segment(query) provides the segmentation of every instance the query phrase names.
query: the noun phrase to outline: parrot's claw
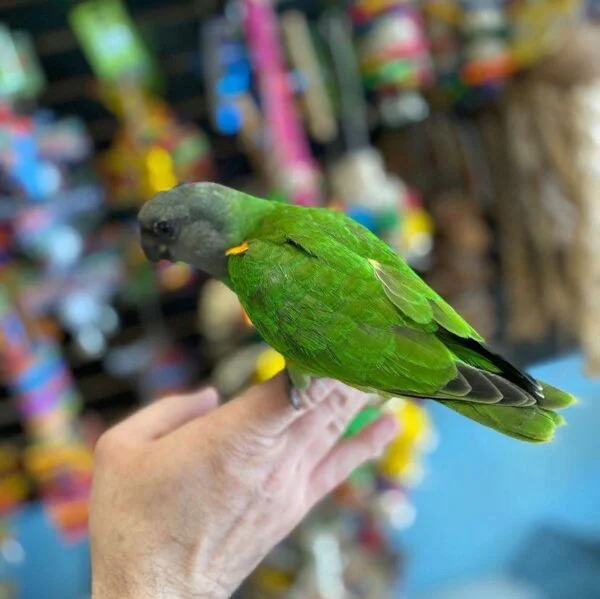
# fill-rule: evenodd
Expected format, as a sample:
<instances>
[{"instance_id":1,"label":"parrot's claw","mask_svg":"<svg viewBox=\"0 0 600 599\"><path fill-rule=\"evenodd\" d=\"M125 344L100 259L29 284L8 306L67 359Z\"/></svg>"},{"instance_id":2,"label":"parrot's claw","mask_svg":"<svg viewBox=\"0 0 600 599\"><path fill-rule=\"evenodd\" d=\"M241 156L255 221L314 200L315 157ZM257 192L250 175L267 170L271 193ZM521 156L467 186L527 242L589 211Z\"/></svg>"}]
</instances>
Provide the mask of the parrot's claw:
<instances>
[{"instance_id":1,"label":"parrot's claw","mask_svg":"<svg viewBox=\"0 0 600 599\"><path fill-rule=\"evenodd\" d=\"M289 400L294 409L301 410L303 406L301 391L307 389L310 384L310 377L303 373L288 365L286 372L290 391L289 392Z\"/></svg>"},{"instance_id":2,"label":"parrot's claw","mask_svg":"<svg viewBox=\"0 0 600 599\"><path fill-rule=\"evenodd\" d=\"M292 406L294 409L299 411L302 407L302 403L299 391L295 388L291 388L290 395L289 393L290 402Z\"/></svg>"}]
</instances>

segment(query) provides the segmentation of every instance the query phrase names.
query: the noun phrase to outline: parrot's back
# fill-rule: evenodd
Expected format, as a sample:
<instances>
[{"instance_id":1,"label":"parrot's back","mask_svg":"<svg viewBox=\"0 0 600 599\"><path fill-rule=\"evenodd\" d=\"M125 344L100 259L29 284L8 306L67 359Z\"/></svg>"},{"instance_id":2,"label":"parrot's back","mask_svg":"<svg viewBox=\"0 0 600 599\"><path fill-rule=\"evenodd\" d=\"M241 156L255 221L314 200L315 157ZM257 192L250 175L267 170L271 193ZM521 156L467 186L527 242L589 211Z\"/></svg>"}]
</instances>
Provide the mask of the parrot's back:
<instances>
[{"instance_id":1,"label":"parrot's back","mask_svg":"<svg viewBox=\"0 0 600 599\"><path fill-rule=\"evenodd\" d=\"M536 381L487 348L478 333L408 267L398 254L373 234L344 215L333 211L282 205L267 215L246 241L242 251L232 252L228 265L231 286L238 295L251 320L267 342L280 352L296 367L313 376L327 376L381 395L436 399L459 413L511 436L530 441L547 441L563 420L554 410L571 404L575 399L568 394Z\"/></svg>"}]
</instances>

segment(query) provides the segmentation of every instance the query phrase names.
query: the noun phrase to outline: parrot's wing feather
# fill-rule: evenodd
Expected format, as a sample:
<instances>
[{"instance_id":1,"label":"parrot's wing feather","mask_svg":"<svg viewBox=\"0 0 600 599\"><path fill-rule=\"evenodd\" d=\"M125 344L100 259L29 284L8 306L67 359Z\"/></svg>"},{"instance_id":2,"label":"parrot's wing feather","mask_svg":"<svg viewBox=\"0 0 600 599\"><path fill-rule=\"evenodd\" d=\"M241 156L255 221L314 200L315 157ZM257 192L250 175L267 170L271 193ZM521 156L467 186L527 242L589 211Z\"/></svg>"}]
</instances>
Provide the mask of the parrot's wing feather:
<instances>
[{"instance_id":1,"label":"parrot's wing feather","mask_svg":"<svg viewBox=\"0 0 600 599\"><path fill-rule=\"evenodd\" d=\"M432 396L458 375L453 355L434 335L405 326L404 319L389 301L372 275L372 269L366 260L341 248L338 264L322 259L317 248L306 248L295 239L269 239L251 238L246 253L230 257L229 272L232 284L250 318L267 342L303 370L315 376L328 376L358 387L378 390L393 389L403 393L422 392L424 396Z\"/></svg>"},{"instance_id":2,"label":"parrot's wing feather","mask_svg":"<svg viewBox=\"0 0 600 599\"><path fill-rule=\"evenodd\" d=\"M459 374L464 378L471 387L471 395L487 399L489 401L481 401L478 403L500 403L507 406L525 406L535 404L535 399L519 387L497 375L463 364L459 364L458 367ZM447 386L439 392L441 395L447 392Z\"/></svg>"},{"instance_id":3,"label":"parrot's wing feather","mask_svg":"<svg viewBox=\"0 0 600 599\"><path fill-rule=\"evenodd\" d=\"M295 229L287 235L288 240L310 254L317 255L326 262L329 257L316 247L315 240L323 235L323 226L327 227L333 241L364 260L370 263L387 297L403 315L429 332L440 327L459 337L483 341L482 337L440 296L430 287L408 266L397 252L363 227L345 215L326 210L312 210L312 222L303 222L301 227Z\"/></svg>"},{"instance_id":4,"label":"parrot's wing feather","mask_svg":"<svg viewBox=\"0 0 600 599\"><path fill-rule=\"evenodd\" d=\"M232 259L230 273L242 302L265 339L288 358L315 375L332 376L352 385L397 395L502 405L525 405L532 399L519 389L457 359L455 355L437 335L441 325L435 322L433 312L419 323L417 313L408 314L391 301L368 259L353 252L329 238L325 249L306 234L307 227L302 232L288 231L276 239L250 239L247 253ZM420 301L415 293L413 303Z\"/></svg>"},{"instance_id":5,"label":"parrot's wing feather","mask_svg":"<svg viewBox=\"0 0 600 599\"><path fill-rule=\"evenodd\" d=\"M429 398L439 400L465 401L478 404L524 407L535 405L537 400L519 387L497 375L462 364L458 363L457 367L458 375L433 394L424 395L417 393L391 389L385 389L389 393L418 398Z\"/></svg>"},{"instance_id":6,"label":"parrot's wing feather","mask_svg":"<svg viewBox=\"0 0 600 599\"><path fill-rule=\"evenodd\" d=\"M409 268L398 268L398 264L391 265L383 264L375 260L370 260L376 275L381 283L388 298L404 313L412 319L420 323L428 323L433 321L445 329L460 337L479 337L475 331L455 311Z\"/></svg>"},{"instance_id":7,"label":"parrot's wing feather","mask_svg":"<svg viewBox=\"0 0 600 599\"><path fill-rule=\"evenodd\" d=\"M404 318L404 330L415 328L434 333L461 362L473 367L470 372L484 371L501 376L489 377L486 384L478 383L469 394L470 398L478 395L484 403L493 403L506 394L502 401L506 401L507 405L527 405L533 401L531 397L539 399L543 397L542 388L536 380L522 372L500 356L491 351L483 342L483 338L440 296L433 290L388 246L377 240L378 244L371 248L382 261L370 258L368 260L387 298L399 311ZM320 256L309 227L288 235L287 240L309 255L327 260L327 256ZM506 378L511 384L505 384L500 392L501 377ZM356 224L349 225L347 219L344 224L356 233ZM352 245L352 240L347 238L342 240ZM491 387L495 388L495 392L485 393ZM365 230L360 228L362 236ZM452 380L451 384L460 384Z\"/></svg>"},{"instance_id":8,"label":"parrot's wing feather","mask_svg":"<svg viewBox=\"0 0 600 599\"><path fill-rule=\"evenodd\" d=\"M513 383L513 387L519 387L535 397L542 397L542 388L533 378L522 372L500 356L491 351L473 329L440 297L415 275L417 283L393 266L371 261L377 277L381 282L388 297L402 312L412 317L412 313L418 311L422 318L417 322L426 323L434 320L439 326L438 336L459 359L477 368L499 374Z\"/></svg>"},{"instance_id":9,"label":"parrot's wing feather","mask_svg":"<svg viewBox=\"0 0 600 599\"><path fill-rule=\"evenodd\" d=\"M318 209L311 211L313 224L317 224L318 229L313 229L310 225L294 231L293 238L309 252L314 243L315 235L322 235L324 226L338 244L343 245L350 251L366 259L376 268L376 273L388 297L396 307L416 323L438 325L460 337L483 341L482 337L438 294L421 279L406 263L398 253L372 233L344 214L329 210Z\"/></svg>"},{"instance_id":10,"label":"parrot's wing feather","mask_svg":"<svg viewBox=\"0 0 600 599\"><path fill-rule=\"evenodd\" d=\"M501 356L495 353L482 342L469 338L461 338L445 330L438 331L438 336L453 353L462 361L472 366L500 375L533 396L539 399L543 398L543 390L541 384L528 374L521 371Z\"/></svg>"}]
</instances>

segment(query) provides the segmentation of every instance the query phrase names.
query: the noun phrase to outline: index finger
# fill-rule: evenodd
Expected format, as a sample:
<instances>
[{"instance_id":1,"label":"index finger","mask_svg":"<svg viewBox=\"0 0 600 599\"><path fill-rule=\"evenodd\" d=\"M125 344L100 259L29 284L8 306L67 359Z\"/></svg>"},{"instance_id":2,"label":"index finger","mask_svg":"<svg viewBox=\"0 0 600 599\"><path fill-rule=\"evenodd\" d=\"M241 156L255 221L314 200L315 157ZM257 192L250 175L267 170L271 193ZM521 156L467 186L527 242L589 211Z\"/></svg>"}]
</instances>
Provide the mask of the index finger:
<instances>
[{"instance_id":1,"label":"index finger","mask_svg":"<svg viewBox=\"0 0 600 599\"><path fill-rule=\"evenodd\" d=\"M167 397L153 403L134 414L114 427L114 432L123 436L133 442L146 442L155 440L172 432L190 421L203 415L217 407L219 398L217 391L213 388L207 388L188 394Z\"/></svg>"}]
</instances>

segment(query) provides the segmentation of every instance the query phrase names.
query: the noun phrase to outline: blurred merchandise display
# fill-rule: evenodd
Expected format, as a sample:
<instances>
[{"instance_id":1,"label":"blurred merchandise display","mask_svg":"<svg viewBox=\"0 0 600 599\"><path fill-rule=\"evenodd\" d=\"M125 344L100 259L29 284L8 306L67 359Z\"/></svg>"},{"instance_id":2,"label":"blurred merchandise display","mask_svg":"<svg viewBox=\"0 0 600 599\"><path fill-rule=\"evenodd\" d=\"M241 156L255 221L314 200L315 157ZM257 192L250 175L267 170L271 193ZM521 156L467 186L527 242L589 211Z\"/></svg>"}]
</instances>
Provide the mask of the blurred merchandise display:
<instances>
[{"instance_id":1,"label":"blurred merchandise display","mask_svg":"<svg viewBox=\"0 0 600 599\"><path fill-rule=\"evenodd\" d=\"M600 15L600 2L597 0L585 0L584 4L587 16L592 19L597 19Z\"/></svg>"},{"instance_id":2,"label":"blurred merchandise display","mask_svg":"<svg viewBox=\"0 0 600 599\"><path fill-rule=\"evenodd\" d=\"M0 216L6 243L5 270L18 280L26 310L37 317L51 312L57 316L66 330L70 332L81 351L94 353L116 329L119 319L108 303L124 273L116 256L108 249L94 248L94 237L105 216L104 193L90 164L93 147L82 122L73 118L56 120L52 114L41 110L31 115L19 112L6 103L0 123L0 167L5 176L0 205Z\"/></svg>"},{"instance_id":3,"label":"blurred merchandise display","mask_svg":"<svg viewBox=\"0 0 600 599\"><path fill-rule=\"evenodd\" d=\"M17 447L5 443L0 446L0 597L12 598L17 596L17 589L8 574L8 567L21 564L25 558L23 546L15 537L14 526L10 518L30 496L31 482L25 471L21 453Z\"/></svg>"},{"instance_id":4,"label":"blurred merchandise display","mask_svg":"<svg viewBox=\"0 0 600 599\"><path fill-rule=\"evenodd\" d=\"M285 599L343 597L362 599L379 599L387 596L390 588L400 571L399 558L391 552L382 537L383 532L379 524L368 515L348 509L341 518L339 512L345 509L336 505L337 514L332 518L331 505L325 505L310 516L305 526L280 545L258 568L243 588L243 596L253 599L275 597Z\"/></svg>"},{"instance_id":5,"label":"blurred merchandise display","mask_svg":"<svg viewBox=\"0 0 600 599\"><path fill-rule=\"evenodd\" d=\"M42 91L46 82L35 51L32 39L28 33L23 31L12 31L4 25L0 25L0 100L9 101L18 98L27 100L36 98Z\"/></svg>"},{"instance_id":6,"label":"blurred merchandise display","mask_svg":"<svg viewBox=\"0 0 600 599\"><path fill-rule=\"evenodd\" d=\"M81 405L81 399L71 375L61 356L59 347L54 340L39 331L34 321L18 308L18 301L5 292L1 299L0 325L2 341L0 353L6 380L17 402L32 444L27 452L25 464L39 490L53 522L67 538L76 538L87 530L87 505L91 483L92 463L91 449L87 447L79 436L77 418Z\"/></svg>"},{"instance_id":7,"label":"blurred merchandise display","mask_svg":"<svg viewBox=\"0 0 600 599\"><path fill-rule=\"evenodd\" d=\"M510 322L514 339L534 338L542 331L552 327L565 337L577 337L585 351L589 372L600 373L600 347L597 334L598 309L595 274L598 270L597 213L594 189L597 181L595 161L599 151L595 131L599 105L599 73L594 57L598 49L596 25L585 25L573 33L563 51L534 69L513 88L507 98L501 122L495 125L508 127L506 168L511 171L513 200L505 227L505 278L511 285ZM509 218L518 220L518 226L507 223ZM536 307L531 309L534 294ZM498 179L498 186L507 184Z\"/></svg>"},{"instance_id":8,"label":"blurred merchandise display","mask_svg":"<svg viewBox=\"0 0 600 599\"><path fill-rule=\"evenodd\" d=\"M136 84L121 83L112 99L111 105L122 122L122 128L116 135L112 146L101 162L100 169L105 175L113 205L124 208L131 208L139 205L160 191L171 188L179 182L212 179L213 168L208 137L194 125L181 123L165 102L145 92Z\"/></svg>"},{"instance_id":9,"label":"blurred merchandise display","mask_svg":"<svg viewBox=\"0 0 600 599\"><path fill-rule=\"evenodd\" d=\"M273 170L277 177L277 188L294 202L300 205L313 206L321 203L320 174L318 166L311 154L305 132L302 127L295 105L287 71L284 64L284 53L276 14L272 5L260 0L244 0L244 29L252 63L256 76L264 117L265 159L274 161Z\"/></svg>"},{"instance_id":10,"label":"blurred merchandise display","mask_svg":"<svg viewBox=\"0 0 600 599\"><path fill-rule=\"evenodd\" d=\"M130 345L117 347L109 350L105 356L103 362L104 367L111 376L116 378L134 381L140 403L147 403L171 395L189 391L193 376L194 369L189 355L168 334L159 336L149 333L146 337Z\"/></svg>"},{"instance_id":11,"label":"blurred merchandise display","mask_svg":"<svg viewBox=\"0 0 600 599\"><path fill-rule=\"evenodd\" d=\"M436 246L436 263L427 279L438 291L450 300L455 308L486 337L491 338L495 335L497 327L496 309L491 291L491 286L495 279L496 270L489 259L493 241L491 232L482 214L481 207L470 198L457 193L439 197L434 207L433 217L437 225L439 234Z\"/></svg>"},{"instance_id":12,"label":"blurred merchandise display","mask_svg":"<svg viewBox=\"0 0 600 599\"><path fill-rule=\"evenodd\" d=\"M516 62L521 68L533 66L543 58L549 57L558 52L572 29L580 24L583 15L582 6L585 2L578 0L559 0L555 2L513 2L508 8L511 29L510 42L510 48Z\"/></svg>"},{"instance_id":13,"label":"blurred merchandise display","mask_svg":"<svg viewBox=\"0 0 600 599\"><path fill-rule=\"evenodd\" d=\"M10 433L17 441L0 449L0 596L4 592L5 564L24 555L12 532L10 514L31 497L41 498L54 525L68 541L84 537L94 444L103 428L142 404L210 382L225 400L285 370L284 358L263 343L233 292L182 264L148 264L141 250L134 218L142 202L181 182L217 180L276 201L343 211L391 245L483 335L516 351L536 345L551 353L581 344L591 373L600 371L600 312L597 190L600 116L598 2L571 0L333 0L315 3L250 0L185 3L84 0L49 3L61 7L61 29L47 31L37 23L31 34L0 25L0 363L2 382L15 407ZM382 599L404 575L411 559L396 543L419 518L413 491L428 474L428 456L438 443L426 402L394 400L386 408L398 417L401 432L381 459L358 470L260 565L241 593L250 598ZM369 406L353 421L346 434L354 436L382 412ZM71 78L63 76L72 58L81 68Z\"/></svg>"},{"instance_id":14,"label":"blurred merchandise display","mask_svg":"<svg viewBox=\"0 0 600 599\"><path fill-rule=\"evenodd\" d=\"M24 107L42 88L33 86L26 69L38 69L33 55L24 63L24 49L13 69L22 68L26 73L5 82L0 109L0 197L2 312L0 318L0 353L4 383L14 398L30 443L23 456L24 467L33 482L32 487L42 500L54 525L67 540L77 540L86 535L93 444L96 438L79 418L84 404L64 352L83 360L94 360L106 354L109 339L119 332L121 317L114 304L121 298L135 305L141 296L122 292L136 283L136 262L129 247L137 248L136 233L124 219L111 222L104 190L92 165L93 147L83 123L78 118L56 118L51 112ZM153 397L188 387L187 366L178 347L160 344L135 375L150 383ZM159 288L174 291L188 284L194 277L189 269L174 268L158 273ZM191 165L197 152L185 138L172 154L184 155L178 164ZM151 173L159 179L166 174L159 170ZM185 174L194 179L198 174L192 170ZM156 293L152 275L149 289ZM177 182L170 179L164 184L168 187ZM6 492L17 490L13 484ZM147 387L139 393L144 398ZM10 494L5 503L10 508Z\"/></svg>"},{"instance_id":15,"label":"blurred merchandise display","mask_svg":"<svg viewBox=\"0 0 600 599\"><path fill-rule=\"evenodd\" d=\"M157 81L158 74L154 66L154 62L124 4L121 0L87 0L76 4L71 10L69 15L70 21L87 58L99 79L110 84L123 79L147 86Z\"/></svg>"},{"instance_id":16,"label":"blurred merchandise display","mask_svg":"<svg viewBox=\"0 0 600 599\"><path fill-rule=\"evenodd\" d=\"M16 447L6 444L0 446L0 522L5 522L4 518L9 514L24 501L28 498L30 490L30 482L23 468L20 452ZM8 527L0 525L0 540L8 536Z\"/></svg>"},{"instance_id":17,"label":"blurred merchandise display","mask_svg":"<svg viewBox=\"0 0 600 599\"><path fill-rule=\"evenodd\" d=\"M420 90L432 84L434 79L434 69L424 19L418 3L406 0L384 1L357 0L350 8L357 35L357 48L363 81L367 89L376 94L382 119L389 125L404 125L422 120L428 115L427 103L420 94Z\"/></svg>"},{"instance_id":18,"label":"blurred merchandise display","mask_svg":"<svg viewBox=\"0 0 600 599\"><path fill-rule=\"evenodd\" d=\"M463 14L460 29L463 43L462 58L461 79L469 86L490 86L501 82L514 73L517 67L517 62L509 46L509 26L508 17L504 9L504 3L500 0L488 0L480 2L466 0L462 2Z\"/></svg>"},{"instance_id":19,"label":"blurred merchandise display","mask_svg":"<svg viewBox=\"0 0 600 599\"><path fill-rule=\"evenodd\" d=\"M170 188L179 182L210 179L213 173L209 142L205 134L192 124L182 124L170 108L156 93L160 77L154 65L154 60L143 43L135 25L120 0L92 0L75 5L70 14L71 24L100 83L99 94L121 122L121 129L116 135L111 148L102 161L102 169L107 179L111 204L123 207L134 207L159 191Z\"/></svg>"},{"instance_id":20,"label":"blurred merchandise display","mask_svg":"<svg viewBox=\"0 0 600 599\"><path fill-rule=\"evenodd\" d=\"M18 59L2 81L4 102L0 110L0 165L2 172L1 218L3 229L3 259L0 317L0 355L4 380L15 399L31 444L25 455L24 465L44 503L52 521L66 538L80 538L87 526L87 505L91 480L91 450L78 435L78 415L82 403L71 373L62 355L57 327L42 326L40 318L50 312L62 318L63 323L76 336L85 334L89 321L79 322L71 328L64 307L75 296L61 285L81 271L81 261L85 252L85 238L100 221L103 197L97 183L85 166L91 155L91 146L81 122L73 119L56 120L51 113L40 111L30 113L16 108L23 102L33 100L43 87L43 76L27 37L15 34L14 38ZM3 29L5 46L9 45L10 34Z\"/></svg>"}]
</instances>

